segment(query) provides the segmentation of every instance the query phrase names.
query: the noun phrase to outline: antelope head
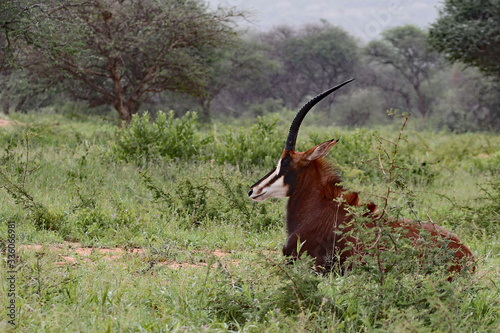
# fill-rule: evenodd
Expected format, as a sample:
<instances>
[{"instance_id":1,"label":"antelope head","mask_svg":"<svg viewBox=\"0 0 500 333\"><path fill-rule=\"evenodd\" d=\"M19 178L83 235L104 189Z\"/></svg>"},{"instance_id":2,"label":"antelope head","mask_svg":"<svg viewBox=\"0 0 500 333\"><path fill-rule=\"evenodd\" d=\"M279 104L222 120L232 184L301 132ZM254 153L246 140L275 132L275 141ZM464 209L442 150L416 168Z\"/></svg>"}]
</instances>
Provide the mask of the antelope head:
<instances>
[{"instance_id":1,"label":"antelope head","mask_svg":"<svg viewBox=\"0 0 500 333\"><path fill-rule=\"evenodd\" d=\"M355 79L351 79L328 90L313 98L301 108L295 117L291 125L284 150L275 169L271 171L251 187L248 194L250 198L256 201L263 201L268 198L282 198L291 196L297 185L297 180L311 162L325 156L329 151L338 141L334 139L324 142L304 152L296 152L295 147L298 131L303 120L306 115L311 108L324 98L341 87Z\"/></svg>"}]
</instances>

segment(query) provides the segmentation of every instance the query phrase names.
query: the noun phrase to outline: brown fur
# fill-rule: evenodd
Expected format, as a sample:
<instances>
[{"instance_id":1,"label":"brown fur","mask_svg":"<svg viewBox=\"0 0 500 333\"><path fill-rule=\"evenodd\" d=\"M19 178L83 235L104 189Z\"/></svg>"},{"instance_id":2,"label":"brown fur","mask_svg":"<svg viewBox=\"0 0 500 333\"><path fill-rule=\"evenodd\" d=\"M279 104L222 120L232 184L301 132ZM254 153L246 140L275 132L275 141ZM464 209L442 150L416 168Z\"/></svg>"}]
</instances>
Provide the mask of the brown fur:
<instances>
[{"instance_id":1,"label":"brown fur","mask_svg":"<svg viewBox=\"0 0 500 333\"><path fill-rule=\"evenodd\" d=\"M292 157L291 172L296 172L294 183L290 184L290 195L287 207L287 226L288 238L283 248L284 255L297 258L305 252L315 258L315 263L318 268L331 268L332 262L342 268L349 257L358 253L362 259L364 253L363 244L349 232L353 229L352 217L346 208L350 206L361 206L358 194L354 192L348 192L339 184L341 180L334 172L325 159L321 158L311 161L303 161L308 152L303 153L292 151L284 151L283 156L288 154ZM365 205L366 209L365 217L369 217L371 221L367 224L368 228L373 228L376 236L381 224L388 225L394 232L401 232L400 236L412 239L415 247L421 244L421 235L426 235L429 241L425 246L440 247L444 244L454 255L449 271L460 272L466 263L470 265L474 260L472 252L453 234L432 223L420 223L407 220L394 220L378 215L376 204L370 203ZM422 253L427 250L422 247ZM301 245L299 251L298 241Z\"/></svg>"}]
</instances>

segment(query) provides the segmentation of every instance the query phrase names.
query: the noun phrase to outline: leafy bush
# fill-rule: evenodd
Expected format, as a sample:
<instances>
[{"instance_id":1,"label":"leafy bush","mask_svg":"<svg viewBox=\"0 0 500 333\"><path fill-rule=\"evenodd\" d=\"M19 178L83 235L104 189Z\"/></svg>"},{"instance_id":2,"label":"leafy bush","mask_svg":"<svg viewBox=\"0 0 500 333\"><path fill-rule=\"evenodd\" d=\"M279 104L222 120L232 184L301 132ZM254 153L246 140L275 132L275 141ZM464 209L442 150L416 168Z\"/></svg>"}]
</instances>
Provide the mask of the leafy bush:
<instances>
[{"instance_id":1,"label":"leafy bush","mask_svg":"<svg viewBox=\"0 0 500 333\"><path fill-rule=\"evenodd\" d=\"M476 302L478 296L485 297L494 303L498 294L493 293L487 296L483 294L481 287L463 280L458 283L451 283L438 275L413 275L403 276L392 273L387 275L387 279L382 283L373 278L372 274L360 274L338 277L332 276L319 286L328 302L325 306L333 307L333 312L338 323L341 331L357 332L363 331L400 332L413 331L417 332L468 331L494 331L498 321L498 314L494 307ZM458 318L467 318L467 320L455 320Z\"/></svg>"},{"instance_id":2,"label":"leafy bush","mask_svg":"<svg viewBox=\"0 0 500 333\"><path fill-rule=\"evenodd\" d=\"M247 105L247 109L246 114L252 116L262 116L265 114L277 113L284 108L282 99L277 99L269 98L258 104L251 104Z\"/></svg>"},{"instance_id":3,"label":"leafy bush","mask_svg":"<svg viewBox=\"0 0 500 333\"><path fill-rule=\"evenodd\" d=\"M465 211L464 220L469 221L473 221L473 223L491 234L498 233L500 230L500 177L496 176L488 181L486 184L482 185L482 194L480 198L478 198L479 203L476 207L471 206L461 207Z\"/></svg>"},{"instance_id":4,"label":"leafy bush","mask_svg":"<svg viewBox=\"0 0 500 333\"><path fill-rule=\"evenodd\" d=\"M281 133L277 133L276 126L278 119L277 115L270 117L258 117L258 122L248 129L240 128L238 132L231 132L224 135L217 141L212 153L215 160L222 164L227 163L245 168L251 168L257 165L268 167L275 166L283 148L284 144L284 137Z\"/></svg>"},{"instance_id":5,"label":"leafy bush","mask_svg":"<svg viewBox=\"0 0 500 333\"><path fill-rule=\"evenodd\" d=\"M134 162L141 165L143 162L163 158L169 159L182 158L189 158L201 151L212 139L208 136L203 138L196 132L197 116L195 113L186 113L182 118L174 118L174 112L171 111L167 114L159 112L155 121L151 123L149 113L145 112L142 116L134 115L130 124L125 128L118 131L113 142L113 151L115 156L119 159L129 162Z\"/></svg>"},{"instance_id":6,"label":"leafy bush","mask_svg":"<svg viewBox=\"0 0 500 333\"><path fill-rule=\"evenodd\" d=\"M143 183L151 193L156 203L165 210L169 210L171 214L179 216L180 224L185 227L202 226L204 221L211 220L233 224L241 224L246 230L261 231L273 226L278 225L281 220L281 216L269 211L266 205L258 205L247 198L248 184L238 171L237 175L225 173L218 167L213 171L218 175L209 174L206 178L194 180L188 177L182 177L168 186L161 186L158 180L154 179L146 172L141 173Z\"/></svg>"},{"instance_id":7,"label":"leafy bush","mask_svg":"<svg viewBox=\"0 0 500 333\"><path fill-rule=\"evenodd\" d=\"M279 327L281 331L304 324L298 331L335 331L348 332L371 331L395 332L412 330L419 331L469 331L465 328L472 324L476 330L495 327L498 322L498 314L495 309L497 294L493 293L485 295L479 286L460 280L455 284L448 281L441 274L419 275L402 275L397 272L388 272L385 279L382 283L370 272L358 270L353 274L342 276L332 274L325 276L319 275L310 269L311 257L304 257L300 260L289 264L267 258L263 261L231 271L228 267L222 266L216 271L217 285L212 288L213 299L210 303L212 312L232 330L240 330L244 327ZM481 295L480 299L489 299L495 306L488 306L470 295ZM456 318L468 318L467 322Z\"/></svg>"},{"instance_id":8,"label":"leafy bush","mask_svg":"<svg viewBox=\"0 0 500 333\"><path fill-rule=\"evenodd\" d=\"M294 317L308 311L316 311L325 304L321 292L318 287L322 280L320 275L310 268L312 264L312 258L303 256L303 260L296 261L291 264L282 261L276 262L268 258L262 260L262 266L257 269L242 270L233 275L227 270L220 269L218 283L215 291L212 311L223 320L243 325L247 322L262 322L270 320L272 316L281 314Z\"/></svg>"},{"instance_id":9,"label":"leafy bush","mask_svg":"<svg viewBox=\"0 0 500 333\"><path fill-rule=\"evenodd\" d=\"M132 233L136 233L140 228L141 219L132 208L127 209L121 206L114 207L112 211L98 205L94 207L85 207L79 208L75 211L64 216L64 223L58 232L66 239L78 241L93 241L98 242L103 240L111 233L116 233L128 237L132 237Z\"/></svg>"},{"instance_id":10,"label":"leafy bush","mask_svg":"<svg viewBox=\"0 0 500 333\"><path fill-rule=\"evenodd\" d=\"M349 126L365 126L369 124L387 122L387 118L383 119L383 114L384 106L378 89L370 88L362 88L354 91L348 95L338 95L336 102L330 110L330 116L337 122L342 125Z\"/></svg>"}]
</instances>

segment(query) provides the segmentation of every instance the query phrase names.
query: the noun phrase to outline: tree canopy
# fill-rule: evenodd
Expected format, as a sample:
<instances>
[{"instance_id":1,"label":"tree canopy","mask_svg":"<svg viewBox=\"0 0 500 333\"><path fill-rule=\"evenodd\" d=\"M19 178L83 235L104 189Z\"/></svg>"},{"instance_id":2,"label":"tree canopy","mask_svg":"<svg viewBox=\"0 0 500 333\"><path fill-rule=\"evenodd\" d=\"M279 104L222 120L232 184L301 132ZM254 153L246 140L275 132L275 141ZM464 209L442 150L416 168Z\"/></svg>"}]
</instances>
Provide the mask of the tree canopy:
<instances>
[{"instance_id":1,"label":"tree canopy","mask_svg":"<svg viewBox=\"0 0 500 333\"><path fill-rule=\"evenodd\" d=\"M370 42L366 49L367 54L371 60L383 65L391 66L398 73L403 76L413 89L417 97L418 103L418 109L422 117L426 117L428 108L426 99L421 90L422 83L428 79L439 64L439 56L436 52L429 49L427 42L427 33L420 28L409 25L388 29L382 33L382 39Z\"/></svg>"},{"instance_id":2,"label":"tree canopy","mask_svg":"<svg viewBox=\"0 0 500 333\"><path fill-rule=\"evenodd\" d=\"M380 39L363 46L345 30L324 20L302 26L280 26L264 32L238 30L236 18L242 16L243 12L225 8L211 10L204 0L94 0L76 1L48 0L41 2L30 0L0 1L0 101L4 114L9 114L12 105L19 112L48 108L57 112L107 113L114 108L122 123L129 121L134 113L141 111L173 110L179 116L188 111L200 112L204 120L216 115L255 116L299 107L311 96L351 77L356 77L356 84L323 102L323 110L317 117L349 126L390 122L385 111L392 108L407 111L418 110L424 124L438 128L445 127L459 131L498 128L498 84L473 68L464 70L446 63L437 51L428 47L428 31L414 26L395 27L384 31ZM104 106L91 111L78 99L88 102L89 107Z\"/></svg>"},{"instance_id":3,"label":"tree canopy","mask_svg":"<svg viewBox=\"0 0 500 333\"><path fill-rule=\"evenodd\" d=\"M28 39L28 32L31 25L36 24L31 14L34 9L39 7L41 5L22 0L12 0L8 1L0 1L0 73L4 72L11 69L16 65L16 60L19 50L16 46L19 39Z\"/></svg>"},{"instance_id":4,"label":"tree canopy","mask_svg":"<svg viewBox=\"0 0 500 333\"><path fill-rule=\"evenodd\" d=\"M284 99L287 105L294 108L299 106L307 95L313 95L325 90L353 76L359 61L357 41L342 28L331 24L325 21L319 23L307 25L302 29L298 30L288 26L277 27L270 32L263 35L260 39L268 46L270 57L281 64L280 70L274 74L271 82L273 87L272 97Z\"/></svg>"},{"instance_id":5,"label":"tree canopy","mask_svg":"<svg viewBox=\"0 0 500 333\"><path fill-rule=\"evenodd\" d=\"M448 0L444 2L444 6L439 12L439 17L436 22L432 24L429 36L429 41L434 48L445 55L452 62L460 61L468 65L477 67L482 71L486 73L500 78L500 1L496 0Z\"/></svg>"},{"instance_id":6,"label":"tree canopy","mask_svg":"<svg viewBox=\"0 0 500 333\"><path fill-rule=\"evenodd\" d=\"M32 31L33 41L30 46L30 55L25 66L38 76L57 82L63 80L70 83L67 88L73 96L88 101L91 106L112 105L118 112L121 120L128 122L138 109L140 103L152 94L167 90L186 93L195 96L203 96L210 68L211 55L219 48L231 42L235 35L233 19L242 13L221 9L212 12L199 0L166 0L162 1L142 0L94 0L73 2L54 0L49 2L40 15L44 15L45 23Z\"/></svg>"}]
</instances>

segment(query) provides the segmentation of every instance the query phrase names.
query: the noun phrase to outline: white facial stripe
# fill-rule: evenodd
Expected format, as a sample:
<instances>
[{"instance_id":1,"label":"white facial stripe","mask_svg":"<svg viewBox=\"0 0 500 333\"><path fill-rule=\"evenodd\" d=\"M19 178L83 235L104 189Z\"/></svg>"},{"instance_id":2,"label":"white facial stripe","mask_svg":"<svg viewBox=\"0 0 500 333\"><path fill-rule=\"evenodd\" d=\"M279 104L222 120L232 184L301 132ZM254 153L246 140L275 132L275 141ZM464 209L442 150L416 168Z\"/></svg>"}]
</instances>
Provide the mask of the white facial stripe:
<instances>
[{"instance_id":1,"label":"white facial stripe","mask_svg":"<svg viewBox=\"0 0 500 333\"><path fill-rule=\"evenodd\" d=\"M286 197L288 192L288 187L289 186L284 183L284 176L281 176L265 190L267 190L267 197L278 197L276 198Z\"/></svg>"},{"instance_id":2,"label":"white facial stripe","mask_svg":"<svg viewBox=\"0 0 500 333\"><path fill-rule=\"evenodd\" d=\"M270 172L266 177L262 179L253 186L251 193L250 198L257 201L263 201L270 197L282 198L288 196L289 187L284 181L284 175L280 175L281 170L281 166L282 160L280 159L275 170Z\"/></svg>"},{"instance_id":3,"label":"white facial stripe","mask_svg":"<svg viewBox=\"0 0 500 333\"><path fill-rule=\"evenodd\" d=\"M288 186L284 182L284 176L277 177L273 172L269 177L263 180L260 184L253 188L253 192L250 198L257 201L262 201L270 197L280 198L287 197L288 191Z\"/></svg>"},{"instance_id":4,"label":"white facial stripe","mask_svg":"<svg viewBox=\"0 0 500 333\"><path fill-rule=\"evenodd\" d=\"M278 176L280 172L281 166L281 159L280 159L276 168L276 173L275 171L276 176Z\"/></svg>"}]
</instances>

